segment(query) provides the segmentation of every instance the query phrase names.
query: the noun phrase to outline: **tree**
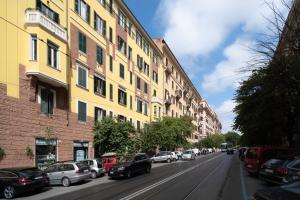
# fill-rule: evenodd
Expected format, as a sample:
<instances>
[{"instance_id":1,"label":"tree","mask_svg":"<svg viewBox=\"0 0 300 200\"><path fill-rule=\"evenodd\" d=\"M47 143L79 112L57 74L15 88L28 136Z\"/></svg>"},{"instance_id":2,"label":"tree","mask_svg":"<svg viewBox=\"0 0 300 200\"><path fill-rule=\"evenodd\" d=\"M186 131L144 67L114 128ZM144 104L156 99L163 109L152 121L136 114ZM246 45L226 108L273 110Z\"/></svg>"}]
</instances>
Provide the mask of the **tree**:
<instances>
[{"instance_id":1,"label":"tree","mask_svg":"<svg viewBox=\"0 0 300 200\"><path fill-rule=\"evenodd\" d=\"M119 123L115 122L115 120L111 118L103 118L100 122L96 122L93 129L94 135L94 139L95 155L98 156L102 155L103 153L110 152L115 152L121 154L127 153L131 153L137 150L136 148L135 150L136 133L135 129L131 123L129 122L123 122Z\"/></svg>"},{"instance_id":2,"label":"tree","mask_svg":"<svg viewBox=\"0 0 300 200\"><path fill-rule=\"evenodd\" d=\"M237 104L234 110L236 114L233 127L243 133L241 140L245 145L288 145L293 147L300 138L300 115L299 117L300 105L300 45L299 33L300 31L300 16L299 1L295 1L292 7L283 1L284 5L291 11L286 21L284 17L273 4L269 5L274 14L274 20L268 20L272 26L271 36L262 38L258 43L257 48L252 50L256 53L257 57L252 60L252 65L248 66L252 72L251 76L246 80L242 82L236 93L235 98Z\"/></svg>"},{"instance_id":3,"label":"tree","mask_svg":"<svg viewBox=\"0 0 300 200\"><path fill-rule=\"evenodd\" d=\"M213 134L208 136L202 140L198 142L196 146L199 148L205 147L206 148L214 148L212 147L219 148L221 145L221 143L225 142L225 136L222 134Z\"/></svg>"},{"instance_id":4,"label":"tree","mask_svg":"<svg viewBox=\"0 0 300 200\"><path fill-rule=\"evenodd\" d=\"M239 144L240 138L241 137L238 133L231 131L227 132L224 136L225 136L225 140L227 143L231 143L233 146L237 146Z\"/></svg>"},{"instance_id":5,"label":"tree","mask_svg":"<svg viewBox=\"0 0 300 200\"><path fill-rule=\"evenodd\" d=\"M158 147L162 149L169 150L173 150L176 148L183 147L188 145L187 137L190 136L194 129L194 125L192 123L192 118L184 116L180 118L166 117L159 121L150 123L148 127L144 129L143 133L141 135L142 146L143 150L148 151L154 151Z\"/></svg>"}]
</instances>

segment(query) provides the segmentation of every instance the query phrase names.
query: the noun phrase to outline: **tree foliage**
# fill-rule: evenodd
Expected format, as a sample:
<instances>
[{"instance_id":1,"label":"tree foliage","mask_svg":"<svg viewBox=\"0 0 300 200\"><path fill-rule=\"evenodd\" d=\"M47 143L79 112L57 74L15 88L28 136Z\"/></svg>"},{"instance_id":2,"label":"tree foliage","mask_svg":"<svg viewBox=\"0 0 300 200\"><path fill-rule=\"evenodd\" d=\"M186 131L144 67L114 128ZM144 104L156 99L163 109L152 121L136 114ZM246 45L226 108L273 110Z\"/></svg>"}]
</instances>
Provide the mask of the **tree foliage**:
<instances>
[{"instance_id":1,"label":"tree foliage","mask_svg":"<svg viewBox=\"0 0 300 200\"><path fill-rule=\"evenodd\" d=\"M232 131L227 132L224 136L225 136L225 140L227 143L231 143L234 147L235 146L239 145L240 139L241 136L237 133Z\"/></svg>"},{"instance_id":2,"label":"tree foliage","mask_svg":"<svg viewBox=\"0 0 300 200\"><path fill-rule=\"evenodd\" d=\"M103 118L100 122L96 122L93 129L94 134L94 138L95 156L99 156L107 152L115 152L121 154L134 152L138 149L135 148L139 148L139 144L138 140L136 136L136 130L130 122L125 122L117 123L114 119L108 118Z\"/></svg>"},{"instance_id":3,"label":"tree foliage","mask_svg":"<svg viewBox=\"0 0 300 200\"><path fill-rule=\"evenodd\" d=\"M205 147L206 148L214 148L212 147L219 148L221 145L221 143L225 142L225 136L222 134L214 134L210 135L200 141L196 144L196 147L201 148Z\"/></svg>"},{"instance_id":4,"label":"tree foliage","mask_svg":"<svg viewBox=\"0 0 300 200\"><path fill-rule=\"evenodd\" d=\"M154 151L158 146L162 149L168 150L172 150L180 147L184 147L188 145L187 139L186 138L191 135L194 129L194 125L192 123L192 119L189 117L184 116L184 117L179 118L165 117L159 121L150 123L144 130L141 134L142 149L146 151Z\"/></svg>"}]
</instances>

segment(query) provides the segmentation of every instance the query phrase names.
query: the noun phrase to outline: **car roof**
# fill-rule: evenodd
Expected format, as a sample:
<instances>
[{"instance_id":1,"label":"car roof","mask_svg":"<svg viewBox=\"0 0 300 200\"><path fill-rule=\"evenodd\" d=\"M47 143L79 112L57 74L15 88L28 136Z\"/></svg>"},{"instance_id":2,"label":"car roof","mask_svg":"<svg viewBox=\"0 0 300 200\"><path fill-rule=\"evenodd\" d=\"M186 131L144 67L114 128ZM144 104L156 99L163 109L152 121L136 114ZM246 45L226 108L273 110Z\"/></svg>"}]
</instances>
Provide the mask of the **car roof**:
<instances>
[{"instance_id":1,"label":"car roof","mask_svg":"<svg viewBox=\"0 0 300 200\"><path fill-rule=\"evenodd\" d=\"M11 168L4 168L0 169L0 171L4 171L17 172L25 170L34 169L36 170L38 168L34 167L13 167Z\"/></svg>"}]
</instances>

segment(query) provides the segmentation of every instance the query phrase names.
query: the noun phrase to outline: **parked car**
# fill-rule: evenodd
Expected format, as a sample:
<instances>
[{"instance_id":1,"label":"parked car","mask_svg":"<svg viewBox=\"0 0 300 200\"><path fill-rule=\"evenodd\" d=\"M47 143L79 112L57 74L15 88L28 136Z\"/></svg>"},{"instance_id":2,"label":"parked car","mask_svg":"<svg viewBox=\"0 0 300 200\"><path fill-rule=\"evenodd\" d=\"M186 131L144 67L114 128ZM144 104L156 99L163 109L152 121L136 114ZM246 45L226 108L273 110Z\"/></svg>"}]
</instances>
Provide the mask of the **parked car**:
<instances>
[{"instance_id":1,"label":"parked car","mask_svg":"<svg viewBox=\"0 0 300 200\"><path fill-rule=\"evenodd\" d=\"M138 154L130 156L122 157L119 159L115 165L110 167L108 175L112 178L122 177L131 178L131 176L139 172L151 173L151 161L147 155L143 153L138 153Z\"/></svg>"},{"instance_id":2,"label":"parked car","mask_svg":"<svg viewBox=\"0 0 300 200\"><path fill-rule=\"evenodd\" d=\"M283 158L292 157L296 155L298 153L293 149L285 147L249 147L246 152L244 163L244 167L247 172L252 175L254 174L258 174L262 164L266 162L266 161L270 159Z\"/></svg>"},{"instance_id":3,"label":"parked car","mask_svg":"<svg viewBox=\"0 0 300 200\"><path fill-rule=\"evenodd\" d=\"M259 170L259 175L260 179L261 179L268 183L279 184L284 184L288 181L286 181L287 172L288 174L287 165L293 160L291 159L270 159L262 165L260 172Z\"/></svg>"},{"instance_id":4,"label":"parked car","mask_svg":"<svg viewBox=\"0 0 300 200\"><path fill-rule=\"evenodd\" d=\"M290 162L287 166L287 176L286 174L285 180L286 182L290 182L298 180L300 180L300 157L297 157L297 158Z\"/></svg>"},{"instance_id":5,"label":"parked car","mask_svg":"<svg viewBox=\"0 0 300 200\"><path fill-rule=\"evenodd\" d=\"M213 151L213 149L211 148L209 148L207 149L208 153L212 153Z\"/></svg>"},{"instance_id":6,"label":"parked car","mask_svg":"<svg viewBox=\"0 0 300 200\"><path fill-rule=\"evenodd\" d=\"M209 152L208 151L206 148L202 148L200 152L200 154L205 155Z\"/></svg>"},{"instance_id":7,"label":"parked car","mask_svg":"<svg viewBox=\"0 0 300 200\"><path fill-rule=\"evenodd\" d=\"M184 151L182 155L182 160L195 160L195 153L191 150L186 150L188 151Z\"/></svg>"},{"instance_id":8,"label":"parked car","mask_svg":"<svg viewBox=\"0 0 300 200\"><path fill-rule=\"evenodd\" d=\"M182 152L180 151L175 151L176 156L177 154L178 159L182 159Z\"/></svg>"},{"instance_id":9,"label":"parked car","mask_svg":"<svg viewBox=\"0 0 300 200\"><path fill-rule=\"evenodd\" d=\"M150 161L155 162L168 162L168 163L172 161L173 160L172 155L173 154L169 151L161 151L150 159L152 160Z\"/></svg>"},{"instance_id":10,"label":"parked car","mask_svg":"<svg viewBox=\"0 0 300 200\"><path fill-rule=\"evenodd\" d=\"M45 171L49 177L50 185L62 185L65 187L67 187L74 183L80 182L90 178L91 175L90 171L89 166L83 164L79 162L65 161L63 162L58 162L51 165L47 168L46 167Z\"/></svg>"},{"instance_id":11,"label":"parked car","mask_svg":"<svg viewBox=\"0 0 300 200\"><path fill-rule=\"evenodd\" d=\"M118 160L117 154L113 152L109 152L111 153L106 153L101 156L101 159L105 169L105 172L108 173L110 167L116 164L117 162L117 158Z\"/></svg>"},{"instance_id":12,"label":"parked car","mask_svg":"<svg viewBox=\"0 0 300 200\"><path fill-rule=\"evenodd\" d=\"M0 169L0 191L3 196L7 199L11 199L15 197L17 195L25 192L38 190L46 186L48 186L49 182L47 175L40 170L36 168L28 167L20 167L16 168L10 168Z\"/></svg>"},{"instance_id":13,"label":"parked car","mask_svg":"<svg viewBox=\"0 0 300 200\"><path fill-rule=\"evenodd\" d=\"M200 155L199 150L198 148L193 148L195 149L191 149L197 157L198 154L199 155Z\"/></svg>"},{"instance_id":14,"label":"parked car","mask_svg":"<svg viewBox=\"0 0 300 200\"><path fill-rule=\"evenodd\" d=\"M254 195L252 196L251 196L250 200L300 200L300 181L298 181L286 185L264 189L256 191Z\"/></svg>"},{"instance_id":15,"label":"parked car","mask_svg":"<svg viewBox=\"0 0 300 200\"><path fill-rule=\"evenodd\" d=\"M91 174L91 178L96 178L104 174L105 174L105 169L103 165L102 160L98 159L91 159L89 160L83 160L79 162L86 165L88 165L90 168Z\"/></svg>"},{"instance_id":16,"label":"parked car","mask_svg":"<svg viewBox=\"0 0 300 200\"><path fill-rule=\"evenodd\" d=\"M172 161L177 161L178 159L178 157L175 152L171 152L172 156Z\"/></svg>"}]
</instances>

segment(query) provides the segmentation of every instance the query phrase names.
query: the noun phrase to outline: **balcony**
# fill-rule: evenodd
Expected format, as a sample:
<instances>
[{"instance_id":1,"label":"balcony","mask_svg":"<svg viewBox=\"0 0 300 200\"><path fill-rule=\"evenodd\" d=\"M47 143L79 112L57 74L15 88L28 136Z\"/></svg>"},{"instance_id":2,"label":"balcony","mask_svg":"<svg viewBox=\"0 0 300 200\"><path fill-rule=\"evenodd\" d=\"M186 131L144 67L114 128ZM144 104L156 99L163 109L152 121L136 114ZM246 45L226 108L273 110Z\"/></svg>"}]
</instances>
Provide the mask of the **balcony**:
<instances>
[{"instance_id":1,"label":"balcony","mask_svg":"<svg viewBox=\"0 0 300 200\"><path fill-rule=\"evenodd\" d=\"M189 91L189 86L187 85L185 85L183 92L185 96Z\"/></svg>"},{"instance_id":2,"label":"balcony","mask_svg":"<svg viewBox=\"0 0 300 200\"><path fill-rule=\"evenodd\" d=\"M180 99L182 96L182 91L180 90L176 90L175 93L176 98Z\"/></svg>"},{"instance_id":3,"label":"balcony","mask_svg":"<svg viewBox=\"0 0 300 200\"><path fill-rule=\"evenodd\" d=\"M164 101L166 105L167 106L171 105L172 101L171 102L171 98L168 94L165 98L165 101Z\"/></svg>"},{"instance_id":4,"label":"balcony","mask_svg":"<svg viewBox=\"0 0 300 200\"><path fill-rule=\"evenodd\" d=\"M158 103L162 105L163 103L163 99L162 99L158 97L152 97L152 101L150 102L154 103Z\"/></svg>"},{"instance_id":5,"label":"balcony","mask_svg":"<svg viewBox=\"0 0 300 200\"><path fill-rule=\"evenodd\" d=\"M39 25L46 29L48 31L55 35L64 41L67 41L67 31L58 24L47 17L39 11L37 10L27 10L26 13L26 23L29 24L34 24Z\"/></svg>"},{"instance_id":6,"label":"balcony","mask_svg":"<svg viewBox=\"0 0 300 200\"><path fill-rule=\"evenodd\" d=\"M166 74L171 74L172 73L172 69L171 66L167 65L165 70L166 72Z\"/></svg>"}]
</instances>

